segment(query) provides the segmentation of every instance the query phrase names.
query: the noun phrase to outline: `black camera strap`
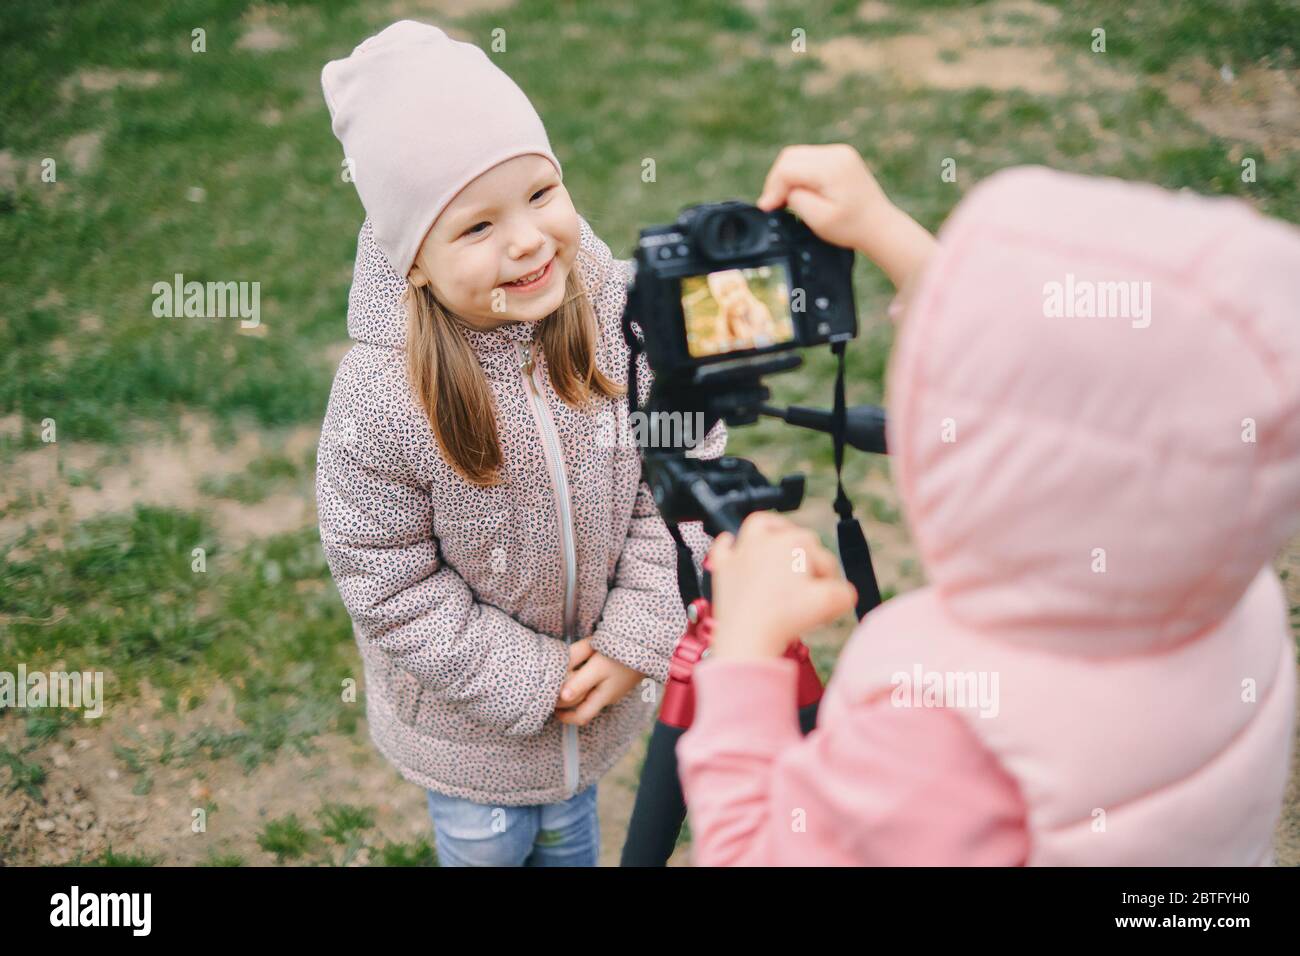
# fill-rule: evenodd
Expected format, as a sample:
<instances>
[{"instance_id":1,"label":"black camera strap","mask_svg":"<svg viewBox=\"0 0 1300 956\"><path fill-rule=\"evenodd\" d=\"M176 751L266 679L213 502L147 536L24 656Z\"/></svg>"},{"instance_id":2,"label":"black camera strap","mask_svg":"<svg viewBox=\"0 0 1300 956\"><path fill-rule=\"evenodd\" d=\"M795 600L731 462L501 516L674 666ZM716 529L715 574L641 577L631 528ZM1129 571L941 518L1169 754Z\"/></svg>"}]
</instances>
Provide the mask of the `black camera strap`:
<instances>
[{"instance_id":1,"label":"black camera strap","mask_svg":"<svg viewBox=\"0 0 1300 956\"><path fill-rule=\"evenodd\" d=\"M628 360L627 387L627 405L629 416L639 408L639 395L637 361L639 356L644 350L642 339L632 321L626 309L622 318L624 338L629 350Z\"/></svg>"},{"instance_id":2,"label":"black camera strap","mask_svg":"<svg viewBox=\"0 0 1300 956\"><path fill-rule=\"evenodd\" d=\"M693 554L683 539L678 524L665 522L667 527L676 544L677 554L677 573L679 592L684 606L689 607L691 603L703 596L703 584L697 571Z\"/></svg>"},{"instance_id":3,"label":"black camera strap","mask_svg":"<svg viewBox=\"0 0 1300 956\"><path fill-rule=\"evenodd\" d=\"M688 606L702 596L703 584L697 572L693 554L685 542L676 523L664 522L675 542L677 554L677 572L679 592L684 606ZM629 349L627 380L627 406L629 416L639 409L638 356L645 350L642 341L625 310L623 321L624 337Z\"/></svg>"},{"instance_id":4,"label":"black camera strap","mask_svg":"<svg viewBox=\"0 0 1300 956\"><path fill-rule=\"evenodd\" d=\"M859 521L855 517L852 503L845 491L842 478L846 425L845 383L846 361L846 342L840 341L831 345L838 362L832 418L832 431L837 487L834 508L838 516L837 534L839 553L846 578L857 590L856 614L859 620L882 602L870 556L870 551Z\"/></svg>"}]
</instances>

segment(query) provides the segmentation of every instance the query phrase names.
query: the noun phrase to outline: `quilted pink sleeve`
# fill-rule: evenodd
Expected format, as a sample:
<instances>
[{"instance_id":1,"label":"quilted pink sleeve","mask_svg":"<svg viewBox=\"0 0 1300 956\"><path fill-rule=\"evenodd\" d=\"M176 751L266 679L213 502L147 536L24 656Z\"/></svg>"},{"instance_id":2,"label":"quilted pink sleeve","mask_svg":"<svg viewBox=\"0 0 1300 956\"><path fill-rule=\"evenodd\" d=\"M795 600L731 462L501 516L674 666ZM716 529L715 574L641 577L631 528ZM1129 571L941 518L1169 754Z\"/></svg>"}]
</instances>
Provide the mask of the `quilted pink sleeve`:
<instances>
[{"instance_id":1,"label":"quilted pink sleeve","mask_svg":"<svg viewBox=\"0 0 1300 956\"><path fill-rule=\"evenodd\" d=\"M1019 865L1029 852L1023 806L1017 787L956 714L941 709L893 708L887 700L837 708L840 719L826 722L804 738L799 731L795 706L796 664L784 658L754 661L712 660L695 668L697 707L694 724L680 739L677 750L697 865Z\"/></svg>"}]
</instances>

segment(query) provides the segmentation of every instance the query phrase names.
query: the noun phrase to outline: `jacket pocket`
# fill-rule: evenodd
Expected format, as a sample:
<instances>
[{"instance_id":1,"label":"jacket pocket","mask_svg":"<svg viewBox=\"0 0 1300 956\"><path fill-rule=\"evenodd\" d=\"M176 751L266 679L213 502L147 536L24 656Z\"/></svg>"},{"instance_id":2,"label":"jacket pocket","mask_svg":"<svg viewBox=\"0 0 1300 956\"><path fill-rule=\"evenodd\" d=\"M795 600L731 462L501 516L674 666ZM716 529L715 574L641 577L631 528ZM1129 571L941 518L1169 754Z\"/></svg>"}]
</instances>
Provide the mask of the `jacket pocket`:
<instances>
[{"instance_id":1,"label":"jacket pocket","mask_svg":"<svg viewBox=\"0 0 1300 956\"><path fill-rule=\"evenodd\" d=\"M395 718L401 723L408 726L415 726L423 695L423 686L418 678L408 672L395 668L389 685L390 701Z\"/></svg>"}]
</instances>

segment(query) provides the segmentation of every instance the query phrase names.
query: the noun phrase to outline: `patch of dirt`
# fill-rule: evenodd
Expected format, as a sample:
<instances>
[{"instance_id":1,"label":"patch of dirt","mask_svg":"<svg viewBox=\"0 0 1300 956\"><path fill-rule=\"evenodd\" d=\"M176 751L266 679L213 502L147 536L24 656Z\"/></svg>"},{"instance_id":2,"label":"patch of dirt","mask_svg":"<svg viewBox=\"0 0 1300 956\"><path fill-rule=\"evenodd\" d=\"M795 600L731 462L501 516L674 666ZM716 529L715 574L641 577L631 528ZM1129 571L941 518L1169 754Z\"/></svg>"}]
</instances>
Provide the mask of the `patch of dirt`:
<instances>
[{"instance_id":1,"label":"patch of dirt","mask_svg":"<svg viewBox=\"0 0 1300 956\"><path fill-rule=\"evenodd\" d=\"M243 32L234 45L234 49L259 53L279 50L293 45L293 38L281 27L286 27L291 12L286 6L258 4L247 9L242 18Z\"/></svg>"},{"instance_id":2,"label":"patch of dirt","mask_svg":"<svg viewBox=\"0 0 1300 956\"><path fill-rule=\"evenodd\" d=\"M278 434L245 428L230 447L220 447L215 441L212 421L189 411L180 416L180 438L148 436L130 447L111 449L92 443L57 441L42 448L18 454L5 470L0 492L0 543L17 538L27 527L40 527L54 519L71 524L108 512L129 510L137 504L210 511L224 542L236 548L251 539L303 527L315 521L314 496L276 492L253 504L209 496L201 490L202 480L242 473L257 457L274 452L300 462L318 440L319 427L301 426Z\"/></svg>"},{"instance_id":3,"label":"patch of dirt","mask_svg":"<svg viewBox=\"0 0 1300 956\"><path fill-rule=\"evenodd\" d=\"M65 736L71 742L44 745L25 757L48 768L43 803L20 791L9 792L5 780L0 780L0 847L8 841L8 863L20 865L67 863L79 853L91 859L110 847L116 852L156 856L166 865L196 865L215 853L240 855L247 865L270 865L275 858L257 845L257 837L268 820L294 813L309 829L317 826L314 812L325 802L346 803L373 809L376 829L368 835L372 844L390 840L407 843L422 835L434 842L422 791L402 780L369 743L363 717L356 735L327 734L311 739L318 750L306 756L290 750L248 774L231 757L193 762L191 767L147 761L153 785L147 794L134 793L138 779L114 753L112 745L139 746L128 730L155 744L164 730L175 731L177 741L199 726L231 731L240 727L233 715L233 697L224 685L216 685L197 709L180 716L158 714L158 699L146 691L137 702L116 706L114 716L99 721L79 720ZM0 721L0 744L18 748L19 720ZM206 809L206 832L192 832L195 809ZM364 850L354 862L368 861Z\"/></svg>"},{"instance_id":4,"label":"patch of dirt","mask_svg":"<svg viewBox=\"0 0 1300 956\"><path fill-rule=\"evenodd\" d=\"M868 23L878 22L891 16L893 11L889 4L876 0L867 0L857 8L856 15L860 21Z\"/></svg>"},{"instance_id":5,"label":"patch of dirt","mask_svg":"<svg viewBox=\"0 0 1300 956\"><path fill-rule=\"evenodd\" d=\"M98 158L103 138L103 131L89 131L71 136L64 145L64 155L75 173L83 174L92 169Z\"/></svg>"},{"instance_id":6,"label":"patch of dirt","mask_svg":"<svg viewBox=\"0 0 1300 956\"><path fill-rule=\"evenodd\" d=\"M451 36L460 39L465 38L452 32L436 20L440 17L457 19L474 16L478 14L500 12L514 7L516 0L399 0L385 7L387 13L394 18L403 18L422 19L444 30Z\"/></svg>"},{"instance_id":7,"label":"patch of dirt","mask_svg":"<svg viewBox=\"0 0 1300 956\"><path fill-rule=\"evenodd\" d=\"M1022 90L1030 93L1055 95L1079 88L1106 89L1130 89L1134 80L1110 69L1102 54L1090 54L1085 43L1075 52L1040 43L1041 34L1061 20L1059 9L1026 0L1014 0L960 10L948 10L922 16L914 33L883 37L870 36L869 24L889 15L883 4L869 3L858 11L867 28L862 35L842 35L823 41L810 36L808 49L819 59L824 69L805 80L805 90L811 95L827 94L848 76L868 74L888 77L903 86L958 90L982 86L997 90Z\"/></svg>"},{"instance_id":8,"label":"patch of dirt","mask_svg":"<svg viewBox=\"0 0 1300 956\"><path fill-rule=\"evenodd\" d=\"M296 530L316 523L315 501L312 495L285 493L271 494L261 501L247 504L225 499L214 501L212 505L217 526L221 530L222 540L239 544L255 538L266 537ZM318 432L312 431L312 443Z\"/></svg>"},{"instance_id":9,"label":"patch of dirt","mask_svg":"<svg viewBox=\"0 0 1300 956\"><path fill-rule=\"evenodd\" d=\"M1277 158L1300 150L1300 74L1255 66L1236 75L1226 68L1218 70L1201 60L1180 65L1163 78L1162 86L1170 101L1211 134L1229 140L1242 140L1259 144L1268 156Z\"/></svg>"},{"instance_id":10,"label":"patch of dirt","mask_svg":"<svg viewBox=\"0 0 1300 956\"><path fill-rule=\"evenodd\" d=\"M257 52L267 52L281 49L290 46L292 42L290 37L268 24L263 23L249 27L235 43L235 49Z\"/></svg>"},{"instance_id":11,"label":"patch of dirt","mask_svg":"<svg viewBox=\"0 0 1300 956\"><path fill-rule=\"evenodd\" d=\"M368 845L381 845L386 840L410 844L423 836L432 846L434 837L423 790L402 778L371 744L363 715L355 735L327 734L311 739L316 751L306 756L290 751L246 774L233 758L194 761L191 767L148 761L152 785L147 794L134 793L138 779L114 753L113 745L140 746L132 732L155 744L168 729L180 740L195 729L238 730L229 688L218 683L197 708L180 716L159 713L160 698L145 685L138 701L116 705L112 718L76 721L60 743L41 745L24 758L47 769L42 802L19 790L9 792L7 772L0 771L0 865L54 865L98 857L104 850L157 857L162 865L196 865L216 854L238 854L247 865L272 865L275 858L256 844L267 821L294 813L309 829L318 826L314 814L325 801L373 809L376 829L367 833ZM601 866L617 866L632 810L643 744L639 743L600 782ZM16 750L24 746L19 720L0 721L0 745ZM194 810L207 809L205 832L193 833ZM669 866L689 865L685 846L672 855ZM360 866L370 859L364 849L353 862Z\"/></svg>"},{"instance_id":12,"label":"patch of dirt","mask_svg":"<svg viewBox=\"0 0 1300 956\"><path fill-rule=\"evenodd\" d=\"M10 150L0 150L0 191L9 192L16 191L21 175L24 171L24 163Z\"/></svg>"},{"instance_id":13,"label":"patch of dirt","mask_svg":"<svg viewBox=\"0 0 1300 956\"><path fill-rule=\"evenodd\" d=\"M59 87L60 96L70 100L80 93L96 93L109 92L122 87L140 89L151 88L162 82L166 77L160 71L99 68L86 68L62 80Z\"/></svg>"}]
</instances>

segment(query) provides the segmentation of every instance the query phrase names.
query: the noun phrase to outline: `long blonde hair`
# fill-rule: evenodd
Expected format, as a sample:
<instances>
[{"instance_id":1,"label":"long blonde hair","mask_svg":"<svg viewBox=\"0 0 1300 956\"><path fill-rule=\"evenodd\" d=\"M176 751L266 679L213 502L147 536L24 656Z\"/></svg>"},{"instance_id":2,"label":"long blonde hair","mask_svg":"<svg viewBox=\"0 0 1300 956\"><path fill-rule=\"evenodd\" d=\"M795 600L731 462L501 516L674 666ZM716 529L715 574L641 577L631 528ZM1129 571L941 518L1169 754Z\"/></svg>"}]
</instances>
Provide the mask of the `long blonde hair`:
<instances>
[{"instance_id":1,"label":"long blonde hair","mask_svg":"<svg viewBox=\"0 0 1300 956\"><path fill-rule=\"evenodd\" d=\"M483 486L500 484L502 459L492 394L486 377L462 329L461 322L436 299L428 285L410 285L407 292L408 312L406 351L408 376L446 460L470 482ZM596 395L611 399L623 396L625 389L610 381L596 365L597 320L590 299L573 270L568 273L562 304L539 323L536 339L544 353L552 387L567 404L580 410Z\"/></svg>"}]
</instances>

